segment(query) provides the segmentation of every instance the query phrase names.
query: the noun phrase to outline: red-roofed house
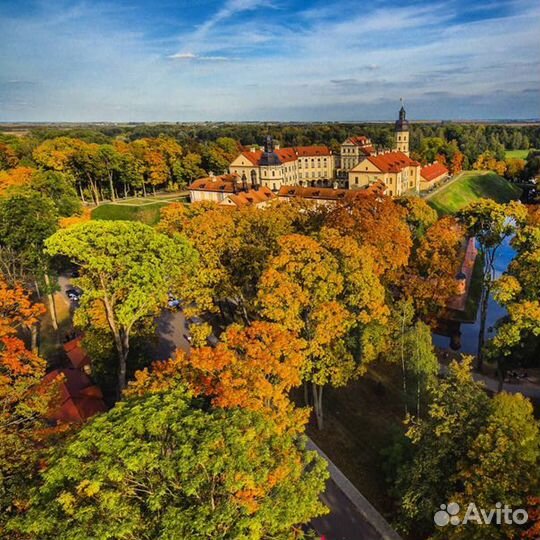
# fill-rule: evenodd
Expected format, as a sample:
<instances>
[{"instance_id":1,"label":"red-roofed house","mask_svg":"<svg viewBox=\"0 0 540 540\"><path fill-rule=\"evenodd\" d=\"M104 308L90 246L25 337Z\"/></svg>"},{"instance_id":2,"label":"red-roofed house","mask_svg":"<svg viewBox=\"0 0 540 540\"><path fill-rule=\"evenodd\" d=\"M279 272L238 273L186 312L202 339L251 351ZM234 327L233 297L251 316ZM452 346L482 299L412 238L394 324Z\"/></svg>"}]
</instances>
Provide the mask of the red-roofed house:
<instances>
[{"instance_id":1,"label":"red-roofed house","mask_svg":"<svg viewBox=\"0 0 540 540\"><path fill-rule=\"evenodd\" d=\"M365 189L359 190L354 190L312 187L292 186L282 186L277 197L283 200L288 200L296 198L300 198L314 201L318 204L331 205L341 201L345 201L355 197L374 195L382 195L385 190L384 184L378 183L367 185Z\"/></svg>"},{"instance_id":2,"label":"red-roofed house","mask_svg":"<svg viewBox=\"0 0 540 540\"><path fill-rule=\"evenodd\" d=\"M205 200L207 201L220 202L229 194L234 193L238 188L238 176L234 174L225 174L227 175L213 176L213 175L195 180L188 188L190 192L190 199L192 203Z\"/></svg>"},{"instance_id":3,"label":"red-roofed house","mask_svg":"<svg viewBox=\"0 0 540 540\"><path fill-rule=\"evenodd\" d=\"M274 200L275 200L276 196L270 189L264 186L262 186L255 189L248 189L246 192L242 190L232 194L227 195L219 204L225 206L229 206L239 208L247 206L254 206L260 208L262 208L266 206Z\"/></svg>"},{"instance_id":4,"label":"red-roofed house","mask_svg":"<svg viewBox=\"0 0 540 540\"><path fill-rule=\"evenodd\" d=\"M420 173L421 165L401 151L393 151L366 157L362 160L349 173L349 189L360 189L365 187L378 181L382 182L386 185L387 189L386 193L391 196L400 195L409 191L418 192L420 187Z\"/></svg>"},{"instance_id":5,"label":"red-roofed house","mask_svg":"<svg viewBox=\"0 0 540 540\"><path fill-rule=\"evenodd\" d=\"M240 182L248 183L253 186L258 185L267 187L276 193L282 185L330 185L334 176L334 159L330 150L325 146L312 146L281 148L275 146L271 137L267 137L263 149L253 148L242 152L231 163L229 167L229 173L238 175Z\"/></svg>"},{"instance_id":6,"label":"red-roofed house","mask_svg":"<svg viewBox=\"0 0 540 540\"><path fill-rule=\"evenodd\" d=\"M105 412L107 408L103 400L103 396L99 387L95 385L87 375L78 369L67 368L53 370L45 376L43 380L45 385L51 383L60 376L62 381L59 384L60 397L56 407L49 414L49 419L52 420L65 423L73 423L82 422L94 415L101 412Z\"/></svg>"},{"instance_id":7,"label":"red-roofed house","mask_svg":"<svg viewBox=\"0 0 540 540\"><path fill-rule=\"evenodd\" d=\"M64 350L70 362L75 369L81 369L86 372L91 362L90 358L82 346L82 336L79 337L67 342L63 345Z\"/></svg>"},{"instance_id":8,"label":"red-roofed house","mask_svg":"<svg viewBox=\"0 0 540 540\"><path fill-rule=\"evenodd\" d=\"M420 174L420 190L426 190L430 189L439 183L447 178L449 174L449 170L442 164L437 161L422 168Z\"/></svg>"}]
</instances>

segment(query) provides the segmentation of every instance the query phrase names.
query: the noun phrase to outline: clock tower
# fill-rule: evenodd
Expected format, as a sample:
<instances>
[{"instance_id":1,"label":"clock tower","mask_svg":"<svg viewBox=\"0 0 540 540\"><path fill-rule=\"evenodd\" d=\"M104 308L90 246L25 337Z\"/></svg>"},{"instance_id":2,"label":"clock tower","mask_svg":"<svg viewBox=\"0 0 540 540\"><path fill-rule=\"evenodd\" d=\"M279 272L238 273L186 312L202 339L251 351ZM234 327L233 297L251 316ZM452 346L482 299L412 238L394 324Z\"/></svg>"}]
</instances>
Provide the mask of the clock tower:
<instances>
[{"instance_id":1,"label":"clock tower","mask_svg":"<svg viewBox=\"0 0 540 540\"><path fill-rule=\"evenodd\" d=\"M399 114L399 119L395 123L395 136L396 150L404 153L409 157L409 123L406 119L406 112L403 105L403 100L401 100L402 105Z\"/></svg>"}]
</instances>

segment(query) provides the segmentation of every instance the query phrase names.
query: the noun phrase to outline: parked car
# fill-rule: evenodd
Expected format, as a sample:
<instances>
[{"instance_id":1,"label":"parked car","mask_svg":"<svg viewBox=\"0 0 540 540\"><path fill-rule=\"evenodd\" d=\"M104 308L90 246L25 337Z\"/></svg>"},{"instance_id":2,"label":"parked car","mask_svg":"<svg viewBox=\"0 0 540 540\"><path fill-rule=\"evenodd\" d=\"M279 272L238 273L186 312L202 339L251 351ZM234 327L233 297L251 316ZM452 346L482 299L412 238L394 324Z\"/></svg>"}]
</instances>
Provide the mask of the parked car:
<instances>
[{"instance_id":1,"label":"parked car","mask_svg":"<svg viewBox=\"0 0 540 540\"><path fill-rule=\"evenodd\" d=\"M75 288L71 288L66 290L66 294L71 301L76 302L80 301L82 294L82 290Z\"/></svg>"},{"instance_id":2,"label":"parked car","mask_svg":"<svg viewBox=\"0 0 540 540\"><path fill-rule=\"evenodd\" d=\"M172 293L168 293L168 307L172 309L180 309L181 305L181 304L180 300L175 297Z\"/></svg>"}]
</instances>

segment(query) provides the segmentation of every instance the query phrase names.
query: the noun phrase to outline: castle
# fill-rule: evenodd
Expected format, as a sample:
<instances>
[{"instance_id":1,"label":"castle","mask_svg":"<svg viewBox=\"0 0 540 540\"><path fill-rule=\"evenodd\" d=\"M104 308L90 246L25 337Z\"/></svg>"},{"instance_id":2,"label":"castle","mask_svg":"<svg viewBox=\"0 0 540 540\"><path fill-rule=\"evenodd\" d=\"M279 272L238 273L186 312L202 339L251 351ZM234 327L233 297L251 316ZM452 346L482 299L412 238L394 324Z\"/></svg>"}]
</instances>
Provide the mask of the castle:
<instances>
[{"instance_id":1,"label":"castle","mask_svg":"<svg viewBox=\"0 0 540 540\"><path fill-rule=\"evenodd\" d=\"M281 148L275 144L271 137L267 137L263 148L253 147L240 153L229 166L229 174L237 174L243 184L248 183L252 188L258 185L266 187L276 193L284 186L323 187L347 187L351 189L362 189L378 181L383 182L387 187L388 195L400 195L407 191L420 191L420 164L409 157L409 124L406 118L406 111L402 105L395 126L394 150L389 152L378 152L368 137L362 136L350 137L341 144L339 156L333 155L330 149L325 146L309 146Z\"/></svg>"},{"instance_id":2,"label":"castle","mask_svg":"<svg viewBox=\"0 0 540 540\"><path fill-rule=\"evenodd\" d=\"M298 196L306 197L311 188L322 197L320 188L325 188L326 197L332 200L332 189L364 190L374 185L382 186L386 195L399 196L406 194L417 194L422 190L431 189L448 176L448 170L440 163L430 164L423 168L420 163L410 158L409 143L409 124L403 104L394 126L394 148L390 150L378 150L367 136L353 136L346 139L340 146L339 154L334 154L326 145L280 148L270 136L266 137L263 147L253 147L243 150L229 165L229 174L197 180L189 187L192 201L213 200L222 204L241 204L241 198L233 197L240 192L246 193L250 204L265 205L273 195L287 193L287 197ZM262 201L256 191L265 190L265 196ZM290 190L295 187L304 189Z\"/></svg>"}]
</instances>

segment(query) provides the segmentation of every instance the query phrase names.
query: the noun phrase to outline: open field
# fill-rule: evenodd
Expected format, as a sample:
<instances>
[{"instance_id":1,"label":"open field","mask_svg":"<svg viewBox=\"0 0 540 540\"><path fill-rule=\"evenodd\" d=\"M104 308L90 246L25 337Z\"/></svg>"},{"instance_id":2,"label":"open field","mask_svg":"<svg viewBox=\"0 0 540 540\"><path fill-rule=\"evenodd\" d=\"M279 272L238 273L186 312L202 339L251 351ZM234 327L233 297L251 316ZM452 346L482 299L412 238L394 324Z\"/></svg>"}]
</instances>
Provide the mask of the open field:
<instances>
[{"instance_id":1,"label":"open field","mask_svg":"<svg viewBox=\"0 0 540 540\"><path fill-rule=\"evenodd\" d=\"M497 174L492 172L484 173L477 171L468 171L463 173L457 180L444 187L430 198L428 199L428 203L437 211L439 215L444 215L454 213L461 209L471 202L480 198L490 198L501 203L505 203L519 198L521 194L521 189L515 185L508 182Z\"/></svg>"},{"instance_id":2,"label":"open field","mask_svg":"<svg viewBox=\"0 0 540 540\"><path fill-rule=\"evenodd\" d=\"M509 150L505 151L505 158L511 158L526 159L528 154L534 149L521 149L519 150Z\"/></svg>"},{"instance_id":3,"label":"open field","mask_svg":"<svg viewBox=\"0 0 540 540\"><path fill-rule=\"evenodd\" d=\"M160 218L160 209L172 203L185 202L189 202L189 197L188 192L175 192L173 193L159 193L155 195L150 195L146 197L132 197L125 199L120 199L115 202L105 203L95 207L92 211L92 219L103 220L124 220L139 221L151 225L156 225Z\"/></svg>"},{"instance_id":4,"label":"open field","mask_svg":"<svg viewBox=\"0 0 540 540\"><path fill-rule=\"evenodd\" d=\"M92 211L92 219L99 220L123 220L140 221L149 225L154 225L160 220L160 209L170 204L166 202L155 202L150 204L138 205L104 204L97 207Z\"/></svg>"}]
</instances>

